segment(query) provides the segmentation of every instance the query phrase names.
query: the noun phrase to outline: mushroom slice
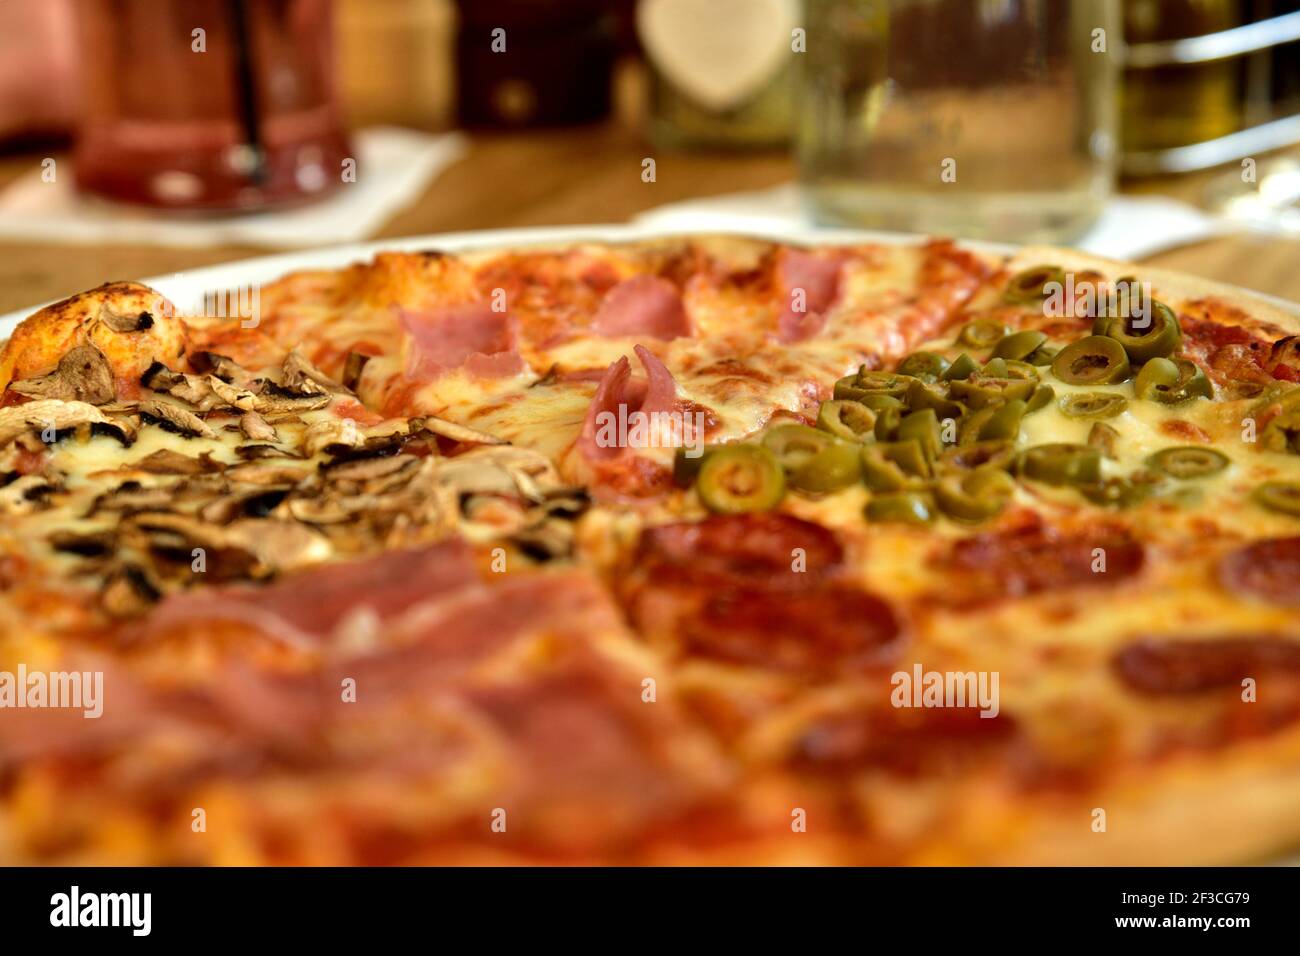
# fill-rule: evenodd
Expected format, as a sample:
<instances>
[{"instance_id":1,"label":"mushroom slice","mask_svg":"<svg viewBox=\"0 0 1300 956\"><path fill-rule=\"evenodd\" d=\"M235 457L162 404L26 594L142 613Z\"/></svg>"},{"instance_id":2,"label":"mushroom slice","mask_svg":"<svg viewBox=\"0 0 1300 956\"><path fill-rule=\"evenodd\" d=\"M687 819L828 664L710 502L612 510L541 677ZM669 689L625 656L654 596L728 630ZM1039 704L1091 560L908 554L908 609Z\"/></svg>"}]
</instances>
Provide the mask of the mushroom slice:
<instances>
[{"instance_id":1,"label":"mushroom slice","mask_svg":"<svg viewBox=\"0 0 1300 956\"><path fill-rule=\"evenodd\" d=\"M263 443L254 443L239 446L235 450L236 454L245 461L255 461L276 458L293 460L300 458L297 454L274 445Z\"/></svg>"},{"instance_id":2,"label":"mushroom slice","mask_svg":"<svg viewBox=\"0 0 1300 956\"><path fill-rule=\"evenodd\" d=\"M83 531L65 529L52 532L46 540L54 550L90 558L102 557L112 552L116 541L116 536L112 531L103 529Z\"/></svg>"},{"instance_id":3,"label":"mushroom slice","mask_svg":"<svg viewBox=\"0 0 1300 956\"><path fill-rule=\"evenodd\" d=\"M101 308L98 319L106 326L114 332L123 333L129 333L149 330L154 324L154 319L151 313L144 311L133 313L124 313L116 311L106 302Z\"/></svg>"},{"instance_id":4,"label":"mushroom slice","mask_svg":"<svg viewBox=\"0 0 1300 956\"><path fill-rule=\"evenodd\" d=\"M223 495L205 504L198 512L200 519L217 524L226 524L241 518L261 518L270 516L290 492L288 488L265 488L260 487Z\"/></svg>"},{"instance_id":5,"label":"mushroom slice","mask_svg":"<svg viewBox=\"0 0 1300 956\"><path fill-rule=\"evenodd\" d=\"M87 513L87 517L106 511L127 514L167 508L174 504L174 490L163 486L149 487L142 486L138 481L130 480L98 496Z\"/></svg>"},{"instance_id":6,"label":"mushroom slice","mask_svg":"<svg viewBox=\"0 0 1300 956\"><path fill-rule=\"evenodd\" d=\"M307 428L303 437L303 452L310 457L324 450L336 455L349 450L375 452L399 445L409 434L409 426L405 420L397 419L366 428L359 427L353 419L341 418L313 422Z\"/></svg>"},{"instance_id":7,"label":"mushroom slice","mask_svg":"<svg viewBox=\"0 0 1300 956\"><path fill-rule=\"evenodd\" d=\"M188 437L217 438L216 434L209 425L192 413L175 405L166 402L150 400L139 403L138 410L147 419L153 419L163 428Z\"/></svg>"},{"instance_id":8,"label":"mushroom slice","mask_svg":"<svg viewBox=\"0 0 1300 956\"><path fill-rule=\"evenodd\" d=\"M345 363L342 385L349 390L355 392L356 387L363 373L365 367L370 360L370 356L354 351L349 351Z\"/></svg>"},{"instance_id":9,"label":"mushroom slice","mask_svg":"<svg viewBox=\"0 0 1300 956\"><path fill-rule=\"evenodd\" d=\"M204 406L211 402L213 391L207 380L200 376L173 371L156 360L142 375L140 381L143 386L152 390L162 392L194 406Z\"/></svg>"},{"instance_id":10,"label":"mushroom slice","mask_svg":"<svg viewBox=\"0 0 1300 956\"><path fill-rule=\"evenodd\" d=\"M153 512L135 515L131 520L132 526L153 537L164 550L175 548L177 538L189 545L211 551L208 567L218 571L218 577L245 576L260 577L323 561L330 557L333 549L326 537L300 524L271 519L245 518L226 526L214 525L186 515ZM216 568L211 562L216 557Z\"/></svg>"},{"instance_id":11,"label":"mushroom slice","mask_svg":"<svg viewBox=\"0 0 1300 956\"><path fill-rule=\"evenodd\" d=\"M220 403L244 411L252 411L261 407L261 398L250 390L230 384L213 375L209 375L207 382L209 387Z\"/></svg>"},{"instance_id":12,"label":"mushroom slice","mask_svg":"<svg viewBox=\"0 0 1300 956\"><path fill-rule=\"evenodd\" d=\"M225 467L220 462L214 461L208 453L204 453L198 457L191 457L169 449L160 449L133 463L128 467L153 474L170 475L194 475L220 472Z\"/></svg>"},{"instance_id":13,"label":"mushroom slice","mask_svg":"<svg viewBox=\"0 0 1300 956\"><path fill-rule=\"evenodd\" d=\"M57 486L41 474L30 474L18 478L0 488L0 513L12 515L27 514L41 509L47 496L57 490Z\"/></svg>"},{"instance_id":14,"label":"mushroom slice","mask_svg":"<svg viewBox=\"0 0 1300 956\"><path fill-rule=\"evenodd\" d=\"M325 375L295 349L290 351L284 360L280 388L294 395L300 396L324 394L339 389L340 385Z\"/></svg>"},{"instance_id":15,"label":"mushroom slice","mask_svg":"<svg viewBox=\"0 0 1300 956\"><path fill-rule=\"evenodd\" d=\"M255 460L231 466L225 472L225 476L231 481L262 486L274 485L292 487L311 474L306 468Z\"/></svg>"},{"instance_id":16,"label":"mushroom slice","mask_svg":"<svg viewBox=\"0 0 1300 956\"><path fill-rule=\"evenodd\" d=\"M161 595L142 570L134 565L124 564L111 573L106 580L100 595L101 605L110 616L117 618L130 618L140 616L148 611Z\"/></svg>"},{"instance_id":17,"label":"mushroom slice","mask_svg":"<svg viewBox=\"0 0 1300 956\"><path fill-rule=\"evenodd\" d=\"M226 356L210 351L198 351L189 356L190 365L200 374L213 376L226 383L233 383L245 380L249 377L248 372L241 366Z\"/></svg>"},{"instance_id":18,"label":"mushroom slice","mask_svg":"<svg viewBox=\"0 0 1300 956\"><path fill-rule=\"evenodd\" d=\"M414 456L397 454L392 456L354 459L322 464L320 471L332 482L364 482L391 477L395 474L418 467L419 459Z\"/></svg>"},{"instance_id":19,"label":"mushroom slice","mask_svg":"<svg viewBox=\"0 0 1300 956\"><path fill-rule=\"evenodd\" d=\"M506 445L507 441L479 430L432 416L411 419L410 426L412 433L422 430L456 441L486 445Z\"/></svg>"},{"instance_id":20,"label":"mushroom slice","mask_svg":"<svg viewBox=\"0 0 1300 956\"><path fill-rule=\"evenodd\" d=\"M249 409L240 417L239 426L241 431L245 437L252 441L263 442L273 442L279 440L276 431L258 412Z\"/></svg>"},{"instance_id":21,"label":"mushroom slice","mask_svg":"<svg viewBox=\"0 0 1300 956\"><path fill-rule=\"evenodd\" d=\"M108 417L93 405L85 402L46 399L0 409L0 445L6 444L29 430L59 432L82 425L99 426L116 434L124 444L129 444L134 437L121 423Z\"/></svg>"},{"instance_id":22,"label":"mushroom slice","mask_svg":"<svg viewBox=\"0 0 1300 956\"><path fill-rule=\"evenodd\" d=\"M107 358L95 345L87 343L73 348L61 357L55 369L43 376L10 383L9 389L31 398L86 402L93 405L101 405L114 401L116 394L112 371Z\"/></svg>"}]
</instances>

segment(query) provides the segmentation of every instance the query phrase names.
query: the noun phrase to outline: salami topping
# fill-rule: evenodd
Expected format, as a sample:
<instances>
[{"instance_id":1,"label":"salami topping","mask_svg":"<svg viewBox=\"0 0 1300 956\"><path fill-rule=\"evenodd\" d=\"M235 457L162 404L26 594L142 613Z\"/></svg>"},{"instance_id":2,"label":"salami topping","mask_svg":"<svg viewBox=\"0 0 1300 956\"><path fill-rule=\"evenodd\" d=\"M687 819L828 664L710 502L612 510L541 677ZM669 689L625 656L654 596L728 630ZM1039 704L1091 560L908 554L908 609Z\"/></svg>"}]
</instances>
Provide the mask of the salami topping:
<instances>
[{"instance_id":1,"label":"salami topping","mask_svg":"<svg viewBox=\"0 0 1300 956\"><path fill-rule=\"evenodd\" d=\"M1280 638L1256 637L1217 637L1198 639L1163 640L1156 638L1144 638L1124 648L1113 658L1114 671L1127 686L1141 693L1154 695L1187 694L1231 686L1237 687L1245 677L1256 677L1267 672L1292 672L1300 674L1300 643Z\"/></svg>"},{"instance_id":2,"label":"salami topping","mask_svg":"<svg viewBox=\"0 0 1300 956\"><path fill-rule=\"evenodd\" d=\"M802 675L811 678L876 666L892 660L898 644L899 624L888 603L874 595L857 589L827 587L792 594L759 589L732 589L707 598L698 616L685 620L681 640L685 654L741 665Z\"/></svg>"},{"instance_id":3,"label":"salami topping","mask_svg":"<svg viewBox=\"0 0 1300 956\"><path fill-rule=\"evenodd\" d=\"M1218 568L1220 582L1226 589L1235 593L1241 592L1276 603L1286 605L1300 605L1300 536L1257 541L1231 553L1222 560Z\"/></svg>"},{"instance_id":4,"label":"salami topping","mask_svg":"<svg viewBox=\"0 0 1300 956\"><path fill-rule=\"evenodd\" d=\"M1102 526L1073 532L1064 532L1039 523L1012 530L976 535L956 542L943 563L960 576L962 596L977 599L989 597L1017 597L1060 588L1075 588L1113 585L1138 573L1144 564L1144 548L1126 529Z\"/></svg>"},{"instance_id":5,"label":"salami topping","mask_svg":"<svg viewBox=\"0 0 1300 956\"><path fill-rule=\"evenodd\" d=\"M699 522L681 522L650 528L642 535L637 563L646 569L651 581L691 581L718 586L747 586L789 591L813 588L843 563L843 548L833 533L819 524L783 514L717 515Z\"/></svg>"}]
</instances>

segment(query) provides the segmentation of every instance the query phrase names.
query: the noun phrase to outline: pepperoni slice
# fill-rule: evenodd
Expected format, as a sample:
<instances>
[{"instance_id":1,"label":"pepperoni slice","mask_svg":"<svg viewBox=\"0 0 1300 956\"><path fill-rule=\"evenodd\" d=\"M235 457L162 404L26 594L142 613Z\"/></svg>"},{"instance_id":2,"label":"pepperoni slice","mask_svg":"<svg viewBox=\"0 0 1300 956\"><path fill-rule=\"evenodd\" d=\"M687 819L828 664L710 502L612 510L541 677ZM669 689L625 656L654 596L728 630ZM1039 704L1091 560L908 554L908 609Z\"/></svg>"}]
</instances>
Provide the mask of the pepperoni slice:
<instances>
[{"instance_id":1,"label":"pepperoni slice","mask_svg":"<svg viewBox=\"0 0 1300 956\"><path fill-rule=\"evenodd\" d=\"M1140 572L1144 562L1144 548L1126 529L1103 526L1072 532L1064 532L1038 522L1013 530L975 535L956 542L941 563L959 575L952 595L959 601L1017 597L1063 588L1094 587L1115 584Z\"/></svg>"},{"instance_id":2,"label":"pepperoni slice","mask_svg":"<svg viewBox=\"0 0 1300 956\"><path fill-rule=\"evenodd\" d=\"M720 586L753 587L783 591L806 590L817 586L843 563L843 548L833 533L819 524L783 514L752 514L711 517L699 522L678 522L648 529L642 535L636 561L653 583L683 582Z\"/></svg>"},{"instance_id":3,"label":"pepperoni slice","mask_svg":"<svg viewBox=\"0 0 1300 956\"><path fill-rule=\"evenodd\" d=\"M680 625L680 640L684 654L736 664L801 675L813 679L882 665L893 659L900 633L899 624L890 606L874 594L846 587L828 587L799 592L778 592L756 588L731 589L706 597L697 615L686 616Z\"/></svg>"},{"instance_id":4,"label":"pepperoni slice","mask_svg":"<svg viewBox=\"0 0 1300 956\"><path fill-rule=\"evenodd\" d=\"M1300 643L1280 638L1258 637L1217 637L1213 638L1164 640L1156 638L1145 638L1129 645L1116 654L1111 663L1115 672L1128 687L1143 694L1156 695L1191 694L1230 686L1238 688L1244 678L1279 672L1300 674Z\"/></svg>"},{"instance_id":5,"label":"pepperoni slice","mask_svg":"<svg viewBox=\"0 0 1300 956\"><path fill-rule=\"evenodd\" d=\"M974 708L939 708L933 709L883 708L876 710L839 713L807 725L795 744L788 761L799 771L839 775L871 769L882 769L906 776L951 773L994 756L1012 745L1019 732L1016 720L1004 712L993 718L983 718Z\"/></svg>"},{"instance_id":6,"label":"pepperoni slice","mask_svg":"<svg viewBox=\"0 0 1300 956\"><path fill-rule=\"evenodd\" d=\"M1300 605L1300 536L1260 540L1228 554L1220 563L1218 570L1220 582L1227 590L1246 593L1275 603L1286 605Z\"/></svg>"}]
</instances>

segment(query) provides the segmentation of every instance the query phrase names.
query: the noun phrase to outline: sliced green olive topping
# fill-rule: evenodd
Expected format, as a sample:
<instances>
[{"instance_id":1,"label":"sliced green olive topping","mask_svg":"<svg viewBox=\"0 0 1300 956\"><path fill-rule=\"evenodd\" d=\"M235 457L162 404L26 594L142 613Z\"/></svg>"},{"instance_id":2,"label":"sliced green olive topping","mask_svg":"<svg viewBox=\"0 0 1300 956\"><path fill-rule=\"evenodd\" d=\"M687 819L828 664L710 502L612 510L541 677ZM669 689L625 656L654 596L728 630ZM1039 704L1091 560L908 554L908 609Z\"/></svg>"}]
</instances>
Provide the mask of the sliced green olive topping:
<instances>
[{"instance_id":1,"label":"sliced green olive topping","mask_svg":"<svg viewBox=\"0 0 1300 956\"><path fill-rule=\"evenodd\" d=\"M958 335L957 342L968 347L980 350L990 348L1006 335L1009 330L1002 322L991 319L977 319L966 324Z\"/></svg>"},{"instance_id":2,"label":"sliced green olive topping","mask_svg":"<svg viewBox=\"0 0 1300 956\"><path fill-rule=\"evenodd\" d=\"M860 446L853 442L832 439L823 449L812 456L801 466L787 476L787 483L796 490L818 494L828 494L858 483L861 477Z\"/></svg>"},{"instance_id":3,"label":"sliced green olive topping","mask_svg":"<svg viewBox=\"0 0 1300 956\"><path fill-rule=\"evenodd\" d=\"M933 352L918 352L908 356L897 367L897 373L915 377L927 382L933 382L940 378L950 366L949 360L938 354Z\"/></svg>"},{"instance_id":4,"label":"sliced green olive topping","mask_svg":"<svg viewBox=\"0 0 1300 956\"><path fill-rule=\"evenodd\" d=\"M1053 265L1038 265L1012 275L1003 296L1009 302L1028 304L1040 303L1048 294L1046 287L1051 283L1064 284L1065 274L1061 267Z\"/></svg>"},{"instance_id":5,"label":"sliced green olive topping","mask_svg":"<svg viewBox=\"0 0 1300 956\"><path fill-rule=\"evenodd\" d=\"M873 494L865 509L867 518L871 521L916 524L924 524L933 520L935 508L933 496L928 492L916 490L879 493Z\"/></svg>"},{"instance_id":6,"label":"sliced green olive topping","mask_svg":"<svg viewBox=\"0 0 1300 956\"><path fill-rule=\"evenodd\" d=\"M1172 359L1156 357L1150 360L1143 366L1134 383L1135 394L1140 399L1153 401L1164 404L1179 404L1197 397L1213 398L1213 388L1205 374L1195 363L1185 359Z\"/></svg>"},{"instance_id":7,"label":"sliced green olive topping","mask_svg":"<svg viewBox=\"0 0 1300 956\"><path fill-rule=\"evenodd\" d=\"M1295 517L1300 517L1300 481L1269 481L1258 486L1254 495L1256 501L1269 510Z\"/></svg>"},{"instance_id":8,"label":"sliced green olive topping","mask_svg":"<svg viewBox=\"0 0 1300 956\"><path fill-rule=\"evenodd\" d=\"M1078 489L1083 496L1095 504L1112 507L1125 508L1137 505L1159 490L1158 479L1148 473L1139 471L1128 477L1110 477L1097 482L1080 485Z\"/></svg>"},{"instance_id":9,"label":"sliced green olive topping","mask_svg":"<svg viewBox=\"0 0 1300 956\"><path fill-rule=\"evenodd\" d=\"M951 381L965 379L979 371L979 364L968 354L963 352L951 364L941 377L944 381Z\"/></svg>"},{"instance_id":10,"label":"sliced green olive topping","mask_svg":"<svg viewBox=\"0 0 1300 956\"><path fill-rule=\"evenodd\" d=\"M1059 349L1046 345L1041 345L1023 359L1028 363L1037 367L1050 366L1059 352Z\"/></svg>"},{"instance_id":11,"label":"sliced green olive topping","mask_svg":"<svg viewBox=\"0 0 1300 956\"><path fill-rule=\"evenodd\" d=\"M961 418L966 410L962 404L947 397L943 385L928 385L918 381L910 389L907 398L908 405L914 410L925 409L933 409L939 418Z\"/></svg>"},{"instance_id":12,"label":"sliced green olive topping","mask_svg":"<svg viewBox=\"0 0 1300 956\"><path fill-rule=\"evenodd\" d=\"M788 473L796 471L831 444L836 439L828 432L800 424L785 424L771 430L763 437L763 446L773 455L780 466Z\"/></svg>"},{"instance_id":13,"label":"sliced green olive topping","mask_svg":"<svg viewBox=\"0 0 1300 956\"><path fill-rule=\"evenodd\" d=\"M1014 442L1006 440L972 441L973 442L946 449L940 456L939 469L945 471L953 469L971 470L982 466L991 465L1007 471L1014 466L1016 457Z\"/></svg>"},{"instance_id":14,"label":"sliced green olive topping","mask_svg":"<svg viewBox=\"0 0 1300 956\"><path fill-rule=\"evenodd\" d=\"M1056 377L1070 384L1087 385L1112 384L1125 381L1130 375L1130 364L1123 346L1112 338L1093 335L1078 340L1062 349L1052 362L1052 370Z\"/></svg>"},{"instance_id":15,"label":"sliced green olive topping","mask_svg":"<svg viewBox=\"0 0 1300 956\"><path fill-rule=\"evenodd\" d=\"M948 474L940 478L935 486L934 495L939 508L950 517L965 521L980 521L993 517L1005 509L1015 489L1015 482L1007 472L993 465L985 465L968 472Z\"/></svg>"},{"instance_id":16,"label":"sliced green olive topping","mask_svg":"<svg viewBox=\"0 0 1300 956\"><path fill-rule=\"evenodd\" d=\"M1091 426L1087 439L1087 444L1100 449L1104 457L1111 459L1116 458L1116 447L1120 434L1113 426L1101 421L1097 421Z\"/></svg>"},{"instance_id":17,"label":"sliced green olive topping","mask_svg":"<svg viewBox=\"0 0 1300 956\"><path fill-rule=\"evenodd\" d=\"M1018 436L1021 423L1027 409L1027 401L1020 399L1013 399L991 409L987 419L982 422L976 437L977 441L996 440L1013 440Z\"/></svg>"},{"instance_id":18,"label":"sliced green olive topping","mask_svg":"<svg viewBox=\"0 0 1300 956\"><path fill-rule=\"evenodd\" d=\"M1062 443L1052 443L1035 446L1025 450L1020 459L1020 471L1025 477L1055 485L1077 485L1100 482L1101 478L1101 453L1099 449L1085 445Z\"/></svg>"},{"instance_id":19,"label":"sliced green olive topping","mask_svg":"<svg viewBox=\"0 0 1300 956\"><path fill-rule=\"evenodd\" d=\"M1051 385L1044 383L1040 383L1034 390L1027 401L1027 412L1035 412L1045 407L1052 402L1055 397L1055 389Z\"/></svg>"},{"instance_id":20,"label":"sliced green olive topping","mask_svg":"<svg viewBox=\"0 0 1300 956\"><path fill-rule=\"evenodd\" d=\"M1102 326L1102 334L1119 342L1133 363L1142 363L1154 358L1169 356L1180 347L1182 340L1182 330L1177 316L1171 308L1163 303L1153 301L1148 314L1107 317Z\"/></svg>"},{"instance_id":21,"label":"sliced green olive topping","mask_svg":"<svg viewBox=\"0 0 1300 956\"><path fill-rule=\"evenodd\" d=\"M934 409L922 409L909 414L901 420L896 433L897 440L901 442L912 440L917 442L929 462L937 458L943 446L940 423Z\"/></svg>"},{"instance_id":22,"label":"sliced green olive topping","mask_svg":"<svg viewBox=\"0 0 1300 956\"><path fill-rule=\"evenodd\" d=\"M873 410L858 402L842 400L833 400L822 403L818 411L817 427L839 438L856 441L872 438L877 415Z\"/></svg>"},{"instance_id":23,"label":"sliced green olive topping","mask_svg":"<svg viewBox=\"0 0 1300 956\"><path fill-rule=\"evenodd\" d=\"M1261 436L1261 444L1264 449L1272 452L1300 454L1300 407L1290 410L1284 411L1271 420L1265 427Z\"/></svg>"},{"instance_id":24,"label":"sliced green olive topping","mask_svg":"<svg viewBox=\"0 0 1300 956\"><path fill-rule=\"evenodd\" d=\"M1024 360L1046 342L1047 336L1043 332L1035 330L1024 330L1003 337L996 345L993 352L994 357L1010 360Z\"/></svg>"},{"instance_id":25,"label":"sliced green olive topping","mask_svg":"<svg viewBox=\"0 0 1300 956\"><path fill-rule=\"evenodd\" d=\"M687 488L696 481L704 460L707 455L707 450L702 454L693 457L689 455L690 449L685 447L679 447L675 452L673 474L674 482L678 487Z\"/></svg>"},{"instance_id":26,"label":"sliced green olive topping","mask_svg":"<svg viewBox=\"0 0 1300 956\"><path fill-rule=\"evenodd\" d=\"M1017 399L1026 400L1031 396L1037 384L1035 381L1020 378L1002 377L987 377L983 374L951 383L951 393L955 398L974 409L978 409Z\"/></svg>"},{"instance_id":27,"label":"sliced green olive topping","mask_svg":"<svg viewBox=\"0 0 1300 956\"><path fill-rule=\"evenodd\" d=\"M914 486L920 481L928 480L932 474L931 465L919 443L915 439L907 441L889 442L863 446L861 453L861 465L863 480L867 487L875 491L896 491Z\"/></svg>"},{"instance_id":28,"label":"sliced green olive topping","mask_svg":"<svg viewBox=\"0 0 1300 956\"><path fill-rule=\"evenodd\" d=\"M761 446L752 444L724 445L712 451L706 458L699 471L696 489L701 501L710 511L726 514L735 514L769 510L777 505L784 495L785 481L782 468L770 451Z\"/></svg>"},{"instance_id":29,"label":"sliced green olive topping","mask_svg":"<svg viewBox=\"0 0 1300 956\"><path fill-rule=\"evenodd\" d=\"M1206 477L1220 472L1227 468L1230 463L1229 458L1215 449L1199 446L1179 446L1160 450L1147 458L1147 465L1171 477L1182 480Z\"/></svg>"},{"instance_id":30,"label":"sliced green olive topping","mask_svg":"<svg viewBox=\"0 0 1300 956\"><path fill-rule=\"evenodd\" d=\"M1088 419L1109 418L1114 417L1124 412L1128 404L1127 399L1119 394L1106 392L1089 392L1066 395L1062 397L1057 406L1066 417Z\"/></svg>"}]
</instances>

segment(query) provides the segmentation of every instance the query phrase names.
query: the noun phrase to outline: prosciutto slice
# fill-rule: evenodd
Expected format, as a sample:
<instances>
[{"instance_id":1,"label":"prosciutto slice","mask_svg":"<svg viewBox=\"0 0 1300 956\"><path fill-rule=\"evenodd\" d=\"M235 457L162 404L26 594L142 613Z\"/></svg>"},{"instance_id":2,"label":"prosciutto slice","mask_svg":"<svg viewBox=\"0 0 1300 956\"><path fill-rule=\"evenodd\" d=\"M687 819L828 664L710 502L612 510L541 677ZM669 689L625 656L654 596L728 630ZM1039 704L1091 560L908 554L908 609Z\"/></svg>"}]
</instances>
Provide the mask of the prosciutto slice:
<instances>
[{"instance_id":1,"label":"prosciutto slice","mask_svg":"<svg viewBox=\"0 0 1300 956\"><path fill-rule=\"evenodd\" d=\"M600 381L587 412L578 441L578 447L583 457L590 462L609 461L619 457L628 449L599 443L598 437L605 415L625 417L635 412L647 415L674 411L677 404L677 385L667 367L644 346L638 344L633 349L645 372L645 379L633 378L630 363L626 356L611 364Z\"/></svg>"},{"instance_id":2,"label":"prosciutto slice","mask_svg":"<svg viewBox=\"0 0 1300 956\"><path fill-rule=\"evenodd\" d=\"M405 374L418 381L429 381L447 372L462 368L470 374L482 378L506 377L523 371L526 366L517 348L517 325L507 313L494 311L484 304L471 303L441 307L428 311L398 310L398 317L407 335L409 349Z\"/></svg>"},{"instance_id":3,"label":"prosciutto slice","mask_svg":"<svg viewBox=\"0 0 1300 956\"><path fill-rule=\"evenodd\" d=\"M818 335L826 323L825 313L839 296L842 260L836 258L826 258L788 248L783 254L777 268L777 279L786 303L778 318L778 338L785 343L801 342ZM802 309L796 309L795 296L802 291Z\"/></svg>"},{"instance_id":4,"label":"prosciutto slice","mask_svg":"<svg viewBox=\"0 0 1300 956\"><path fill-rule=\"evenodd\" d=\"M621 282L607 293L592 323L592 328L601 335L610 337L625 336L649 337L662 340L692 335L692 328L679 292L671 282L655 276L640 275Z\"/></svg>"}]
</instances>

